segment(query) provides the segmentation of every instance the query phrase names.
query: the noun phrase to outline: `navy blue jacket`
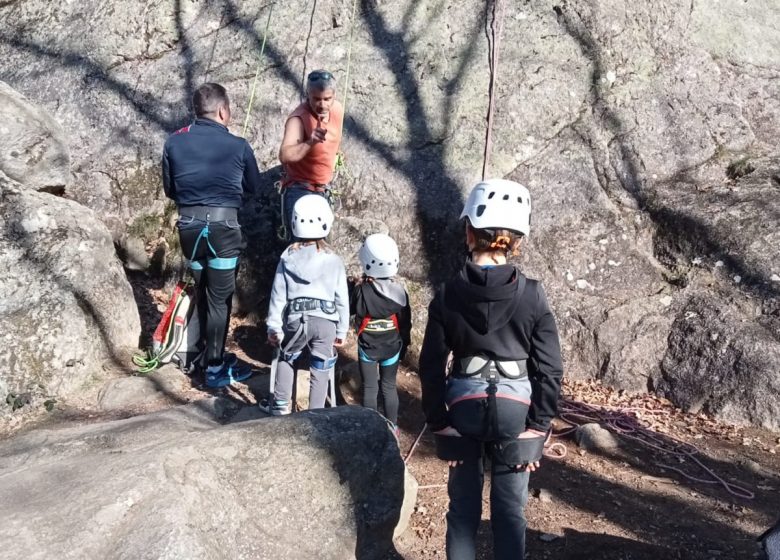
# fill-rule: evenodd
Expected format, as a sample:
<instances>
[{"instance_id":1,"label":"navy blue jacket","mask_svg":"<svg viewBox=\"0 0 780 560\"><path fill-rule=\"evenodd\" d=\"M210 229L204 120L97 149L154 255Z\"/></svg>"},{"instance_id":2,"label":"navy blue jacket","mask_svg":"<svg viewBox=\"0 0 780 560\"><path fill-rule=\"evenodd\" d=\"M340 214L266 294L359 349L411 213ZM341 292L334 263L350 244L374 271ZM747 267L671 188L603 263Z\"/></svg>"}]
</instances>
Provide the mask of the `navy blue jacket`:
<instances>
[{"instance_id":1,"label":"navy blue jacket","mask_svg":"<svg viewBox=\"0 0 780 560\"><path fill-rule=\"evenodd\" d=\"M209 119L197 118L192 124L172 134L165 143L162 159L163 185L166 196L174 200L178 207L201 206L241 208L243 193L253 194L259 186L260 175L252 149L245 139L232 135L225 126Z\"/></svg>"}]
</instances>

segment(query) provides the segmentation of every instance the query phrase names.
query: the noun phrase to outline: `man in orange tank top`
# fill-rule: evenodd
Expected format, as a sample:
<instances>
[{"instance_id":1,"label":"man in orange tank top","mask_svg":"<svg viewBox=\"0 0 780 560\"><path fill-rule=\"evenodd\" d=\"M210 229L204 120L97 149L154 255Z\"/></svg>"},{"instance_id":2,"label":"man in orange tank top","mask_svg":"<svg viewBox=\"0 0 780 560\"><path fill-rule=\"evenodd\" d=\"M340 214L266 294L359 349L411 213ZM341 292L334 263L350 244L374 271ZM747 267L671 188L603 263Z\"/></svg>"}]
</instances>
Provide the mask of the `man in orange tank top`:
<instances>
[{"instance_id":1,"label":"man in orange tank top","mask_svg":"<svg viewBox=\"0 0 780 560\"><path fill-rule=\"evenodd\" d=\"M336 83L333 75L328 71L318 70L308 74L306 90L307 98L287 118L284 134L279 153L279 160L283 164L285 173L282 184L282 209L284 224L290 233L290 220L295 202L304 195L314 193L327 197L329 184L332 179L342 135L343 117L343 107L335 98Z\"/></svg>"}]
</instances>

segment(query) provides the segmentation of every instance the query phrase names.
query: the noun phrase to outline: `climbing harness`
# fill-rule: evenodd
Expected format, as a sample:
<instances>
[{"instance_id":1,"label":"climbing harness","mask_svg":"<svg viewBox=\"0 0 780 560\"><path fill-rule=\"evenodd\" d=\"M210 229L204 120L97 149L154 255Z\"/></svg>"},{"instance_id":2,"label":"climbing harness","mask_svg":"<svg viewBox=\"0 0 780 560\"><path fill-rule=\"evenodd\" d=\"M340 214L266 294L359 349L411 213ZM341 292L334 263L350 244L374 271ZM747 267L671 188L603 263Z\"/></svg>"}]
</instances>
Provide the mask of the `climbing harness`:
<instances>
[{"instance_id":1,"label":"climbing harness","mask_svg":"<svg viewBox=\"0 0 780 560\"><path fill-rule=\"evenodd\" d=\"M279 359L292 363L300 357L302 350L295 352L289 352L300 338L308 336L308 312L319 310L327 314L336 313L335 302L313 298L296 298L288 303L285 314L294 313L301 313L300 322L295 332L283 347L280 342L275 348L270 370L269 395L265 401L266 407L260 402L260 409L266 409L274 399L275 385ZM338 354L334 352L334 356L330 358L322 358L310 354L310 364L314 369L329 370L329 392L328 399L331 407L337 407L335 373L334 367L337 361ZM294 367L292 404L293 410L297 405L297 385L296 381L297 371Z\"/></svg>"},{"instance_id":2,"label":"climbing harness","mask_svg":"<svg viewBox=\"0 0 780 560\"><path fill-rule=\"evenodd\" d=\"M374 319L368 315L365 316L356 330L356 333L358 337L364 332L375 333L389 332L394 330L399 332L399 322L396 314L394 312L389 319Z\"/></svg>"},{"instance_id":3,"label":"climbing harness","mask_svg":"<svg viewBox=\"0 0 780 560\"><path fill-rule=\"evenodd\" d=\"M245 119L241 136L246 137L249 122L258 81L264 52L274 6L275 3L271 3L270 6L262 41L258 64L257 67L253 82L247 108L245 114Z\"/></svg>"},{"instance_id":4,"label":"climbing harness","mask_svg":"<svg viewBox=\"0 0 780 560\"><path fill-rule=\"evenodd\" d=\"M436 434L438 457L448 460L458 460L479 457L484 442L490 444L494 460L508 466L521 465L541 460L545 437L518 439L518 435L526 430L526 421L531 402L531 386L527 371L526 360L500 361L477 355L455 359L453 370L447 381L446 398L450 425L461 434L461 438Z\"/></svg>"}]
</instances>

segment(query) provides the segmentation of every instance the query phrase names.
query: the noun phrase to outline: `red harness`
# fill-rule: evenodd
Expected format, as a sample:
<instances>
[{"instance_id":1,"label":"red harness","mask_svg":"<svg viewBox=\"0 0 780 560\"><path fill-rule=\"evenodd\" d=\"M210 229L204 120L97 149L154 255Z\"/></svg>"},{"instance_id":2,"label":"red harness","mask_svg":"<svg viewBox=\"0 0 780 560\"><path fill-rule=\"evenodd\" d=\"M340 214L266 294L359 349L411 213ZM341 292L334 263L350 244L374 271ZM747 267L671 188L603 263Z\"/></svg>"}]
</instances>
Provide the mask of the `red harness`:
<instances>
[{"instance_id":1,"label":"red harness","mask_svg":"<svg viewBox=\"0 0 780 560\"><path fill-rule=\"evenodd\" d=\"M357 334L359 337L373 319L370 315L366 315L363 319L357 331ZM391 315L390 319L393 323L395 328L400 331L399 326L397 315L395 313Z\"/></svg>"}]
</instances>

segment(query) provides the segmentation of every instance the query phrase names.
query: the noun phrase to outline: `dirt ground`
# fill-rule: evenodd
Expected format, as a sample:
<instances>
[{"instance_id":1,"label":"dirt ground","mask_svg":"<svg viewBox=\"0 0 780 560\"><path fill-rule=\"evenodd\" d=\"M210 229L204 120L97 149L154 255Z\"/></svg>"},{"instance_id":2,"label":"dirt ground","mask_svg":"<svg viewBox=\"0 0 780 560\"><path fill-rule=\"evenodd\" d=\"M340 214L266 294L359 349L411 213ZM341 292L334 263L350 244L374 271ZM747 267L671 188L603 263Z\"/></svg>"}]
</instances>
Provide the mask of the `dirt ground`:
<instances>
[{"instance_id":1,"label":"dirt ground","mask_svg":"<svg viewBox=\"0 0 780 560\"><path fill-rule=\"evenodd\" d=\"M584 402L599 408L615 426L644 426L659 439L661 450L638 443L631 434L620 436L618 448L588 451L578 448L572 432L552 439L566 446L565 459L544 459L542 468L531 475L528 508L527 557L532 559L645 560L669 559L690 560L752 559L761 557L754 539L780 515L780 434L754 429L739 429L722 425L703 415L687 415L657 397L623 395L593 382L567 382L564 389L565 410ZM416 507L407 532L396 542L396 550L388 558L411 560L444 558L447 502L447 465L435 457L432 437L425 433L407 465L420 485ZM33 413L25 419L26 429L38 425L99 421L130 416L214 395L188 379L179 393L107 413L94 408L96 394L85 394L81 400L59 403L54 411ZM246 385L216 392L235 404L235 410L254 403L267 389L269 354L263 331L246 319L233 321L229 348L257 369ZM420 404L420 386L417 374L404 368L399 372L401 455L406 457L424 422ZM752 499L733 495L720 483L707 483L684 477L713 480L690 456L673 455L666 451L670 436L696 446L699 460L719 477L754 494ZM341 395L346 403L357 403L354 340L343 351L339 364ZM164 296L161 286L147 291L141 317L146 330L156 322ZM488 500L489 487L486 483L478 559L492 559ZM556 434L569 431L572 424L583 423L587 419L571 414L555 422ZM185 376L167 365L167 375ZM16 430L6 425L5 436ZM128 369L115 375L128 375Z\"/></svg>"}]
</instances>

